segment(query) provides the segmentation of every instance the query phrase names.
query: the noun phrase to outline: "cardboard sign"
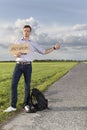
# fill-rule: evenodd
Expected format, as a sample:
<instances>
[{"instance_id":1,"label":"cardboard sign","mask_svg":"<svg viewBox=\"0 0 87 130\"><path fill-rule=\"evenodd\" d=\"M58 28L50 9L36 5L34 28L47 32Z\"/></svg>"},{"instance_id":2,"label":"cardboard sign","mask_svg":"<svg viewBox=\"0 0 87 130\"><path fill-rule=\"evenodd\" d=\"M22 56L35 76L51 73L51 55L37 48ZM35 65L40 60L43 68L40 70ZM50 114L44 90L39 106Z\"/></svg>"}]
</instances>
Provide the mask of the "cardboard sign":
<instances>
[{"instance_id":1,"label":"cardboard sign","mask_svg":"<svg viewBox=\"0 0 87 130\"><path fill-rule=\"evenodd\" d=\"M9 52L14 55L19 52L24 53L29 53L30 46L29 48L29 43L24 43L20 44L10 44L9 48Z\"/></svg>"}]
</instances>

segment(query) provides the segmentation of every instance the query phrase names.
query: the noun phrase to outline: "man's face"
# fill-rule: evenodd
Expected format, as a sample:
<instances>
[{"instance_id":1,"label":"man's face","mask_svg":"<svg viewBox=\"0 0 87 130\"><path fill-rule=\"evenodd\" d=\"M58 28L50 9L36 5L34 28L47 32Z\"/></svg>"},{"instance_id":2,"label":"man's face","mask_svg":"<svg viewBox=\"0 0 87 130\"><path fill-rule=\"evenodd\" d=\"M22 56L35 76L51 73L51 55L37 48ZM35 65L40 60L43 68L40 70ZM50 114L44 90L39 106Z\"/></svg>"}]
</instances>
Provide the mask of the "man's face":
<instances>
[{"instance_id":1,"label":"man's face","mask_svg":"<svg viewBox=\"0 0 87 130\"><path fill-rule=\"evenodd\" d=\"M23 31L23 36L25 37L29 37L31 32L30 29L31 28L24 28Z\"/></svg>"}]
</instances>

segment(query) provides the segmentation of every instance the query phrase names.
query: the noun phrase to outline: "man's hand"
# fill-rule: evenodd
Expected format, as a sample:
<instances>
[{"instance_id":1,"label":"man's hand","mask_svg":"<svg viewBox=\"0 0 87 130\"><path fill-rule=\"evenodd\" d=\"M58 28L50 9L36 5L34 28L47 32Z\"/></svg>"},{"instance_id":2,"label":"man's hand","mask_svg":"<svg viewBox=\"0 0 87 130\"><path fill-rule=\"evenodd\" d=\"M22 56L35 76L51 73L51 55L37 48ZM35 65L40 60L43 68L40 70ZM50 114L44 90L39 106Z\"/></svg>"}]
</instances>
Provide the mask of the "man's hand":
<instances>
[{"instance_id":1,"label":"man's hand","mask_svg":"<svg viewBox=\"0 0 87 130\"><path fill-rule=\"evenodd\" d=\"M60 44L58 43L56 43L54 47L56 48L54 49L59 49L60 48Z\"/></svg>"}]
</instances>

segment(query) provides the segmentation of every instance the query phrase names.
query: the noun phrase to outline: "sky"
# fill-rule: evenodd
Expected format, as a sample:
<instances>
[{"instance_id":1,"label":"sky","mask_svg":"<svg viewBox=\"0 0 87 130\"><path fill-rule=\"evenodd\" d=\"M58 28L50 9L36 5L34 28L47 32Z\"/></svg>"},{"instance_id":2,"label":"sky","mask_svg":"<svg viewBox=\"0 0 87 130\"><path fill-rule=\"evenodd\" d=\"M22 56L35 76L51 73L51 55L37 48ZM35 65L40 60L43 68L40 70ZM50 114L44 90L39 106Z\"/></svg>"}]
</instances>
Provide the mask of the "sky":
<instances>
[{"instance_id":1,"label":"sky","mask_svg":"<svg viewBox=\"0 0 87 130\"><path fill-rule=\"evenodd\" d=\"M32 28L31 39L39 44L44 48L46 49L53 46L57 43L60 43L60 49L46 55L35 54L35 59L49 59L54 60L52 59L61 60L87 60L87 0L36 0L0 0L0 53L0 61L4 61L15 60L13 56L9 53L8 49L9 45L22 37L22 29L25 24L29 24Z\"/></svg>"}]
</instances>

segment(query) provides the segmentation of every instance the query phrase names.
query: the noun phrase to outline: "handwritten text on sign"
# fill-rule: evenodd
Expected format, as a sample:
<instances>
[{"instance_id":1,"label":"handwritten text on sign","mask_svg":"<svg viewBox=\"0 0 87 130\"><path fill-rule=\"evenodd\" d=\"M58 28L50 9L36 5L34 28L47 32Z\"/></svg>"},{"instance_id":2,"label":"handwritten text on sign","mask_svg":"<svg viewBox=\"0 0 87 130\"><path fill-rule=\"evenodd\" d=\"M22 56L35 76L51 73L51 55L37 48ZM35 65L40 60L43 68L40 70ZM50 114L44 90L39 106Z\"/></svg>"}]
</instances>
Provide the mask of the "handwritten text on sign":
<instances>
[{"instance_id":1,"label":"handwritten text on sign","mask_svg":"<svg viewBox=\"0 0 87 130\"><path fill-rule=\"evenodd\" d=\"M9 52L14 55L15 54L19 52L24 53L29 53L29 48L30 50L29 43L23 43L21 44L11 44L9 47Z\"/></svg>"}]
</instances>

